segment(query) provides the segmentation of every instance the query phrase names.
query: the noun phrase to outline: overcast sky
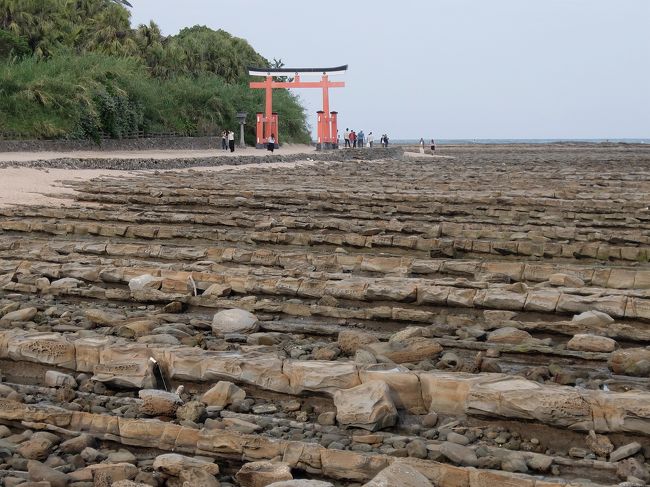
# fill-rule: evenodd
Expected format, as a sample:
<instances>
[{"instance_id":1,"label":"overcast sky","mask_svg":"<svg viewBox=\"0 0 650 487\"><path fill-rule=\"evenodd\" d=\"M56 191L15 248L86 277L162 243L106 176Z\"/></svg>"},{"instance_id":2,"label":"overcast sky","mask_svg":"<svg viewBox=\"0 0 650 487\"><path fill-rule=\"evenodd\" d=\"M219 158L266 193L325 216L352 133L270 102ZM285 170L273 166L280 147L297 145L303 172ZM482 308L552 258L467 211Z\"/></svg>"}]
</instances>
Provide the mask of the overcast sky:
<instances>
[{"instance_id":1,"label":"overcast sky","mask_svg":"<svg viewBox=\"0 0 650 487\"><path fill-rule=\"evenodd\" d=\"M165 34L176 34L181 28L198 24L224 30L248 40L267 59L281 58L287 67L322 67L349 64L345 88L330 91L331 108L340 112L340 126L388 134L392 139L413 138L650 138L650 0L330 0L323 2L307 0L131 0L133 25L155 20ZM298 90L314 127L316 112L321 106L321 94L316 90Z\"/></svg>"}]
</instances>

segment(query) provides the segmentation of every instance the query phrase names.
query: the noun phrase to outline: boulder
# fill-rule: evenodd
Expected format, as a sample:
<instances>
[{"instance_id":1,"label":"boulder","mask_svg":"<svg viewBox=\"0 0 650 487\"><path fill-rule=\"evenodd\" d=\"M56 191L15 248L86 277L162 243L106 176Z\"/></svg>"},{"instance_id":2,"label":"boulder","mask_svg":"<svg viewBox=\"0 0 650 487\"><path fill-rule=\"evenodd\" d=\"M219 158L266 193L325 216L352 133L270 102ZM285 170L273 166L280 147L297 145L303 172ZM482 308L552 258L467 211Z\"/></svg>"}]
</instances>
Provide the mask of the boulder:
<instances>
[{"instance_id":1,"label":"boulder","mask_svg":"<svg viewBox=\"0 0 650 487\"><path fill-rule=\"evenodd\" d=\"M633 442L622 446L611 452L610 457L610 462L616 462L624 459L634 455L640 451L643 445L637 442Z\"/></svg>"},{"instance_id":2,"label":"boulder","mask_svg":"<svg viewBox=\"0 0 650 487\"><path fill-rule=\"evenodd\" d=\"M397 418L397 411L390 395L390 389L384 381L370 381L361 385L348 389L337 390L334 394L334 403L337 409L337 421L343 425L361 428L373 431L395 425Z\"/></svg>"},{"instance_id":3,"label":"boulder","mask_svg":"<svg viewBox=\"0 0 650 487\"><path fill-rule=\"evenodd\" d=\"M243 401L246 397L246 392L231 382L225 381L220 381L204 393L201 398L202 402L209 406L216 406L225 407L237 401Z\"/></svg>"},{"instance_id":4,"label":"boulder","mask_svg":"<svg viewBox=\"0 0 650 487\"><path fill-rule=\"evenodd\" d=\"M268 485L268 487L334 487L333 483L323 481L315 480L310 480L299 479L295 480L292 480L276 482Z\"/></svg>"},{"instance_id":5,"label":"boulder","mask_svg":"<svg viewBox=\"0 0 650 487\"><path fill-rule=\"evenodd\" d=\"M390 361L398 364L405 363L416 363L426 359L436 358L442 352L443 348L439 343L432 339L421 337L412 337L399 341L381 342L368 344L361 346L361 349L369 352L378 358L382 357Z\"/></svg>"},{"instance_id":6,"label":"boulder","mask_svg":"<svg viewBox=\"0 0 650 487\"><path fill-rule=\"evenodd\" d=\"M211 474L204 470L197 468L191 468L180 472L179 479L183 486L194 487L220 487L220 482Z\"/></svg>"},{"instance_id":7,"label":"boulder","mask_svg":"<svg viewBox=\"0 0 650 487\"><path fill-rule=\"evenodd\" d=\"M177 419L181 421L191 421L197 423L201 421L205 416L206 410L205 405L201 402L197 401L191 401L187 403L182 405L177 409L176 414Z\"/></svg>"},{"instance_id":8,"label":"boulder","mask_svg":"<svg viewBox=\"0 0 650 487\"><path fill-rule=\"evenodd\" d=\"M181 398L176 394L164 391L151 389L146 389L139 391L139 397L144 401L140 406L140 411L144 414L150 416L163 416L172 417L175 415L178 408L182 403Z\"/></svg>"},{"instance_id":9,"label":"boulder","mask_svg":"<svg viewBox=\"0 0 650 487\"><path fill-rule=\"evenodd\" d=\"M228 309L215 313L212 323L212 331L214 335L219 336L232 333L248 334L257 332L259 328L259 323L257 317L253 314L247 311L240 309Z\"/></svg>"},{"instance_id":10,"label":"boulder","mask_svg":"<svg viewBox=\"0 0 650 487\"><path fill-rule=\"evenodd\" d=\"M362 487L434 487L428 479L412 466L396 462L381 471L369 482Z\"/></svg>"},{"instance_id":11,"label":"boulder","mask_svg":"<svg viewBox=\"0 0 650 487\"><path fill-rule=\"evenodd\" d=\"M478 459L476 453L471 448L451 442L445 442L440 445L440 452L453 463L464 466L478 466Z\"/></svg>"},{"instance_id":12,"label":"boulder","mask_svg":"<svg viewBox=\"0 0 650 487\"><path fill-rule=\"evenodd\" d=\"M48 387L68 387L75 388L77 387L77 383L74 377L71 375L56 371L52 370L48 370L45 375L45 385Z\"/></svg>"},{"instance_id":13,"label":"boulder","mask_svg":"<svg viewBox=\"0 0 650 487\"><path fill-rule=\"evenodd\" d=\"M96 487L110 486L115 482L126 480L133 480L138 473L138 468L134 465L130 463L100 463L102 464L91 465L85 468L90 472ZM76 471L74 475L78 474Z\"/></svg>"},{"instance_id":14,"label":"boulder","mask_svg":"<svg viewBox=\"0 0 650 487\"><path fill-rule=\"evenodd\" d=\"M356 330L342 330L338 336L338 343L339 347L343 353L350 355L354 354L362 345L379 342L378 338L373 335L372 334Z\"/></svg>"},{"instance_id":15,"label":"boulder","mask_svg":"<svg viewBox=\"0 0 650 487\"><path fill-rule=\"evenodd\" d=\"M274 483L291 480L293 479L289 465L285 463L264 461L245 463L235 476L241 487L265 487Z\"/></svg>"},{"instance_id":16,"label":"boulder","mask_svg":"<svg viewBox=\"0 0 650 487\"><path fill-rule=\"evenodd\" d=\"M650 350L643 348L629 348L627 349L620 349L612 352L608 364L609 368L616 374L627 375L641 377L650 377Z\"/></svg>"},{"instance_id":17,"label":"boulder","mask_svg":"<svg viewBox=\"0 0 650 487\"><path fill-rule=\"evenodd\" d=\"M37 308L31 307L29 308L25 308L7 313L0 320L0 321L11 322L19 322L30 321L36 316L37 312Z\"/></svg>"},{"instance_id":18,"label":"boulder","mask_svg":"<svg viewBox=\"0 0 650 487\"><path fill-rule=\"evenodd\" d=\"M493 343L520 344L532 341L533 337L528 332L512 327L503 327L493 331L488 334L487 341Z\"/></svg>"},{"instance_id":19,"label":"boulder","mask_svg":"<svg viewBox=\"0 0 650 487\"><path fill-rule=\"evenodd\" d=\"M575 288L584 287L585 284L583 280L576 275L560 273L556 273L549 276L548 282L553 286L562 287L568 287Z\"/></svg>"},{"instance_id":20,"label":"boulder","mask_svg":"<svg viewBox=\"0 0 650 487\"><path fill-rule=\"evenodd\" d=\"M573 316L572 321L586 326L591 326L606 325L614 322L613 318L607 314L603 312L594 310L589 310Z\"/></svg>"},{"instance_id":21,"label":"boulder","mask_svg":"<svg viewBox=\"0 0 650 487\"><path fill-rule=\"evenodd\" d=\"M231 287L224 284L214 283L209 286L202 294L202 296L208 296L219 297L228 296L231 292Z\"/></svg>"},{"instance_id":22,"label":"boulder","mask_svg":"<svg viewBox=\"0 0 650 487\"><path fill-rule=\"evenodd\" d=\"M231 430L238 431L245 434L251 434L256 432L262 429L262 427L254 423L249 422L238 418L225 418L221 421L227 430Z\"/></svg>"},{"instance_id":23,"label":"boulder","mask_svg":"<svg viewBox=\"0 0 650 487\"><path fill-rule=\"evenodd\" d=\"M66 487L70 481L69 475L49 467L40 462L31 459L27 464L29 479L34 482L46 481L50 483L51 487Z\"/></svg>"},{"instance_id":24,"label":"boulder","mask_svg":"<svg viewBox=\"0 0 650 487\"><path fill-rule=\"evenodd\" d=\"M139 276L135 277L129 280L128 286L131 291L135 291L147 289L159 289L161 286L161 280L149 274Z\"/></svg>"},{"instance_id":25,"label":"boulder","mask_svg":"<svg viewBox=\"0 0 650 487\"><path fill-rule=\"evenodd\" d=\"M586 445L596 456L601 457L606 457L614 450L614 446L607 436L601 435L597 435L592 429L589 433L586 439Z\"/></svg>"},{"instance_id":26,"label":"boulder","mask_svg":"<svg viewBox=\"0 0 650 487\"><path fill-rule=\"evenodd\" d=\"M571 350L594 352L612 352L616 349L617 343L616 341L610 338L596 335L586 334L577 334L572 337L567 344L567 348Z\"/></svg>"},{"instance_id":27,"label":"boulder","mask_svg":"<svg viewBox=\"0 0 650 487\"><path fill-rule=\"evenodd\" d=\"M121 481L113 482L111 486L112 487L150 487L150 485L148 484L137 482L130 480L119 480Z\"/></svg>"},{"instance_id":28,"label":"boulder","mask_svg":"<svg viewBox=\"0 0 650 487\"><path fill-rule=\"evenodd\" d=\"M418 326L410 326L393 334L389 339L390 342L398 341L397 342L403 341L410 338L417 337L422 337L426 331L426 328Z\"/></svg>"},{"instance_id":29,"label":"boulder","mask_svg":"<svg viewBox=\"0 0 650 487\"><path fill-rule=\"evenodd\" d=\"M153 464L154 470L160 471L166 474L174 476L179 476L182 471L190 469L200 469L212 475L219 475L219 467L217 464L196 458L173 453L169 454L163 454L156 457Z\"/></svg>"},{"instance_id":30,"label":"boulder","mask_svg":"<svg viewBox=\"0 0 650 487\"><path fill-rule=\"evenodd\" d=\"M67 277L52 281L49 288L58 289L71 289L76 288L83 285L85 283L82 280L70 277Z\"/></svg>"},{"instance_id":31,"label":"boulder","mask_svg":"<svg viewBox=\"0 0 650 487\"><path fill-rule=\"evenodd\" d=\"M617 466L617 474L620 479L626 479L633 477L646 483L650 478L650 474L644 464L640 462L635 458L628 458L619 462Z\"/></svg>"},{"instance_id":32,"label":"boulder","mask_svg":"<svg viewBox=\"0 0 650 487\"><path fill-rule=\"evenodd\" d=\"M59 449L60 449L62 453L71 454L78 454L82 452L85 448L90 447L94 447L96 443L95 439L93 436L86 434L82 434L80 435L65 441L59 445Z\"/></svg>"},{"instance_id":33,"label":"boulder","mask_svg":"<svg viewBox=\"0 0 650 487\"><path fill-rule=\"evenodd\" d=\"M127 318L124 314L97 309L89 309L84 312L85 317L92 323L97 325L108 326L112 326L125 320Z\"/></svg>"},{"instance_id":34,"label":"boulder","mask_svg":"<svg viewBox=\"0 0 650 487\"><path fill-rule=\"evenodd\" d=\"M34 460L45 460L49 455L54 444L49 438L43 437L36 438L32 438L21 443L17 446L16 452L24 458Z\"/></svg>"}]
</instances>

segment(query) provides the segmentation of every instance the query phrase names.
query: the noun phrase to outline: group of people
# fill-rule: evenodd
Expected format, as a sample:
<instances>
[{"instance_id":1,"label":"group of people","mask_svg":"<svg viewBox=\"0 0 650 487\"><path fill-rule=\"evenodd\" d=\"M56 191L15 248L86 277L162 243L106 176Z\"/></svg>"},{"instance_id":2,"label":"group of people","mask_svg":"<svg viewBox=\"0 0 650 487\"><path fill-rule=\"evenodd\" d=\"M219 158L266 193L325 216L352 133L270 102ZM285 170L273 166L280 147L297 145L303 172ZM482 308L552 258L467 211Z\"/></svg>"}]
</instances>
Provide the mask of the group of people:
<instances>
[{"instance_id":1,"label":"group of people","mask_svg":"<svg viewBox=\"0 0 650 487\"><path fill-rule=\"evenodd\" d=\"M230 150L230 152L235 152L235 136L234 131L225 129L221 133L221 146L222 150ZM273 152L275 148L276 142L274 134L271 134L267 141L267 151Z\"/></svg>"},{"instance_id":2,"label":"group of people","mask_svg":"<svg viewBox=\"0 0 650 487\"><path fill-rule=\"evenodd\" d=\"M372 131L366 136L362 130L357 133L353 130L345 129L344 136L344 147L349 148L362 148L366 146L366 145L372 149L374 141L374 136Z\"/></svg>"},{"instance_id":3,"label":"group of people","mask_svg":"<svg viewBox=\"0 0 650 487\"><path fill-rule=\"evenodd\" d=\"M421 138L419 144L420 142L420 152L423 153L424 153L424 147L425 143L423 138ZM430 144L430 148L432 152L434 152L436 147L434 139L431 139Z\"/></svg>"},{"instance_id":4,"label":"group of people","mask_svg":"<svg viewBox=\"0 0 650 487\"><path fill-rule=\"evenodd\" d=\"M230 131L226 129L224 129L221 134L221 140L222 150L230 150L230 152L235 152L235 136L234 131Z\"/></svg>"}]
</instances>

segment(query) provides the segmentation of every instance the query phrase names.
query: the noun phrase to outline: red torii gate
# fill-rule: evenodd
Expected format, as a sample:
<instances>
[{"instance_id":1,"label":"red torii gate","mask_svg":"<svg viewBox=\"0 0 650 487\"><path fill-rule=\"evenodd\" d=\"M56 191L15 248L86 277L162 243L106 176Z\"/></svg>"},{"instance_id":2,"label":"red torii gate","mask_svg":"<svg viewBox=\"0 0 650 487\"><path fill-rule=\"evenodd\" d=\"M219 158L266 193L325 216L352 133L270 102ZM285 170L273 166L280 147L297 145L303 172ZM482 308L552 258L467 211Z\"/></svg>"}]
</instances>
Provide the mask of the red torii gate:
<instances>
[{"instance_id":1,"label":"red torii gate","mask_svg":"<svg viewBox=\"0 0 650 487\"><path fill-rule=\"evenodd\" d=\"M347 70L347 65L330 68L249 68L249 75L256 76L264 76L266 80L259 82L250 82L250 88L257 89L265 89L266 93L265 113L258 112L256 123L256 145L259 149L265 146L269 137L273 134L278 145L278 115L272 111L272 88L321 88L323 92L323 109L318 112L317 143L317 149L334 148L338 146L337 129L337 111L329 112L329 88L337 88L346 86L344 82L334 82L329 80L330 74L338 74ZM301 74L313 75L321 73L321 81L301 81ZM273 78L279 76L285 76L292 73L295 78L291 81L274 81Z\"/></svg>"}]
</instances>

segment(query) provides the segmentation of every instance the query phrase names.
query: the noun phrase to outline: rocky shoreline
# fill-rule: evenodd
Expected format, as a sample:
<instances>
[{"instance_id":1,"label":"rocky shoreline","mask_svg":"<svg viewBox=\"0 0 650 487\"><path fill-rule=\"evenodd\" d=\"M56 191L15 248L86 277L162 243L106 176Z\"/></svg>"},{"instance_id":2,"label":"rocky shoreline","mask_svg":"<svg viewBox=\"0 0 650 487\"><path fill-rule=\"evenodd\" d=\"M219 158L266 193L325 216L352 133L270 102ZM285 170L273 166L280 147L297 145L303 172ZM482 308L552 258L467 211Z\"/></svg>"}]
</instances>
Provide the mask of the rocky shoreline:
<instances>
[{"instance_id":1,"label":"rocky shoreline","mask_svg":"<svg viewBox=\"0 0 650 487\"><path fill-rule=\"evenodd\" d=\"M290 168L251 167L243 171L157 171L65 183L75 190L71 208L14 206L0 209L0 482L7 486L224 487L471 487L644 486L650 479L650 350L650 156L645 148L571 146L515 149L506 146L489 148L459 147L442 151L452 158L401 158L402 148L372 151L339 151L329 164L297 165ZM56 161L64 164L113 164L108 160ZM197 161L152 161L178 169ZM122 170L150 162L119 160Z\"/></svg>"}]
</instances>

